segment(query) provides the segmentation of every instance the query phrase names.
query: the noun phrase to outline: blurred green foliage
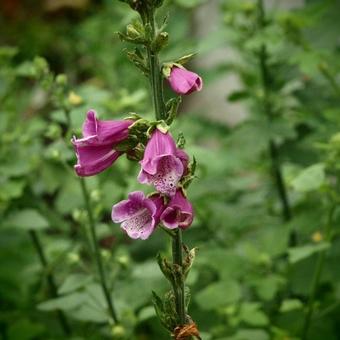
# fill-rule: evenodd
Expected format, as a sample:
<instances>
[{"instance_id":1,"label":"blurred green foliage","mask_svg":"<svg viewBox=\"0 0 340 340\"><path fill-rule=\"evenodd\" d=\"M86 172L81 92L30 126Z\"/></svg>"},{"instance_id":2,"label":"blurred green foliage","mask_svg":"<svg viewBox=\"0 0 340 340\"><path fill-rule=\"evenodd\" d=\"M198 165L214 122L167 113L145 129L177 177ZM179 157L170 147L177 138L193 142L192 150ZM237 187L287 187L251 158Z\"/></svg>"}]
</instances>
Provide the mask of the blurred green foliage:
<instances>
[{"instance_id":1,"label":"blurred green foliage","mask_svg":"<svg viewBox=\"0 0 340 340\"><path fill-rule=\"evenodd\" d=\"M219 79L235 73L242 84L236 92L224 94L228 101L240 103L248 112L247 118L233 128L212 120L207 112L182 112L174 130L184 133L187 151L198 160L198 177L190 188L189 194L196 211L195 223L185 234L185 243L199 248L196 261L188 279L192 295L190 313L198 325L204 340L274 340L300 339L310 303L310 294L318 256L325 255L322 273L312 303L314 310L307 339L340 339L339 211L339 168L340 78L339 3L335 1L307 1L304 7L292 10L267 10L265 27L259 27L257 2L228 0L206 1L168 1L160 16L170 13L169 29L170 43L163 55L164 61L196 50L206 57L213 46L232 48L236 55L203 70L206 89ZM104 173L88 180L104 262L112 293L121 321L120 325L109 325L105 299L99 285L88 241L87 219L79 181L71 169L76 160L70 142L71 133L79 135L86 111L93 107L102 118L115 119L130 111L147 116L153 115L147 82L125 57L125 46L114 33L123 30L135 15L119 1L60 1L60 6L50 8L47 1L3 1L1 14L0 85L0 330L1 338L11 340L48 339L168 339L152 307L150 291L165 292L167 287L155 260L156 253L170 253L170 245L162 232L157 232L147 241L131 241L110 221L111 206L136 187L137 165L123 158ZM192 37L192 16L200 5L219 6L219 16L216 33L200 41ZM283 220L268 146L274 140L292 212L291 220ZM264 93L258 53L264 45L267 53L267 67L270 74L270 92ZM48 264L43 269L29 235L33 230L40 237ZM64 336L55 311L63 310L72 330L72 336ZM47 279L53 272L59 297L51 298ZM297 243L292 247L288 241L293 230L297 236ZM270 104L272 118L264 112L264 99ZM334 227L329 236L323 229L330 224ZM67 131L68 112L72 131ZM204 91L193 98L204 96Z\"/></svg>"}]
</instances>

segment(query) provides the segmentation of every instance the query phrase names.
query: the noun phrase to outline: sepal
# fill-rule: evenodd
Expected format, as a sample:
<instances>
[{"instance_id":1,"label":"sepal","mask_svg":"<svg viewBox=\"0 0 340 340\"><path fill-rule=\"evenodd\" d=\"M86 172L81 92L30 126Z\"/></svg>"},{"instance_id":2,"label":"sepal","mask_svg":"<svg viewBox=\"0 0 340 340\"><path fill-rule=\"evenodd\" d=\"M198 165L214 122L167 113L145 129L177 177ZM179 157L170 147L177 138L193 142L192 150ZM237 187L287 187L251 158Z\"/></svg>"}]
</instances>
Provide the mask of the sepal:
<instances>
[{"instance_id":1,"label":"sepal","mask_svg":"<svg viewBox=\"0 0 340 340\"><path fill-rule=\"evenodd\" d=\"M198 248L196 248L196 247L190 250L187 246L183 245L185 256L183 263L183 274L185 278L187 277L189 273L195 259Z\"/></svg>"},{"instance_id":2,"label":"sepal","mask_svg":"<svg viewBox=\"0 0 340 340\"><path fill-rule=\"evenodd\" d=\"M175 118L176 118L179 106L181 102L181 97L179 96L175 98L171 98L166 104L166 120L165 120L168 125L172 125L171 124Z\"/></svg>"},{"instance_id":3,"label":"sepal","mask_svg":"<svg viewBox=\"0 0 340 340\"><path fill-rule=\"evenodd\" d=\"M128 51L127 54L128 59L138 68L141 70L144 75L148 76L149 74L149 68L147 65L147 63L141 51L137 48L136 48L132 51Z\"/></svg>"},{"instance_id":4,"label":"sepal","mask_svg":"<svg viewBox=\"0 0 340 340\"><path fill-rule=\"evenodd\" d=\"M197 176L195 176L196 169L197 163L195 158L194 156L191 162L190 162L188 166L188 170L185 176L183 176L180 183L183 188L183 189L187 189L188 187L191 183Z\"/></svg>"},{"instance_id":5,"label":"sepal","mask_svg":"<svg viewBox=\"0 0 340 340\"><path fill-rule=\"evenodd\" d=\"M183 132L180 132L178 135L176 143L177 148L182 149L184 149L186 142Z\"/></svg>"},{"instance_id":6,"label":"sepal","mask_svg":"<svg viewBox=\"0 0 340 340\"><path fill-rule=\"evenodd\" d=\"M169 38L169 36L167 32L162 32L158 33L152 44L152 49L154 52L158 52L167 45Z\"/></svg>"}]
</instances>

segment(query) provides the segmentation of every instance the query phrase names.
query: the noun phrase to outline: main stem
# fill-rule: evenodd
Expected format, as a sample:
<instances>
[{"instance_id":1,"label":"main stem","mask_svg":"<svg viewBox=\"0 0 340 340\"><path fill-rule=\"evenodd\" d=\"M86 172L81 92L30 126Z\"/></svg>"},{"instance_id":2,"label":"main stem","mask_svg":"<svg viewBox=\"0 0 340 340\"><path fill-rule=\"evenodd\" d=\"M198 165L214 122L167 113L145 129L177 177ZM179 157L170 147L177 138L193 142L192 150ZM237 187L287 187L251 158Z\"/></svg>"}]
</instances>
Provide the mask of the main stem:
<instances>
[{"instance_id":1,"label":"main stem","mask_svg":"<svg viewBox=\"0 0 340 340\"><path fill-rule=\"evenodd\" d=\"M291 221L292 214L285 184L283 179L282 172L279 160L279 153L278 148L274 140L270 138L268 147L272 165L272 169L282 209L282 216L285 222ZM259 53L259 58L261 78L264 96L263 102L265 114L270 122L273 118L273 112L270 100L271 83L268 65L268 56L266 46L263 44ZM266 24L265 17L265 12L263 0L258 0L258 10L259 12L258 21L260 28L264 28ZM296 245L297 241L296 231L292 231L290 235L290 246Z\"/></svg>"},{"instance_id":2,"label":"main stem","mask_svg":"<svg viewBox=\"0 0 340 340\"><path fill-rule=\"evenodd\" d=\"M178 320L179 325L184 325L186 322L185 298L185 285L183 277L177 286L176 283L173 288L174 290L176 308ZM173 263L177 265L180 271L183 265L182 236L182 231L179 227L175 232L175 236L172 239L172 249Z\"/></svg>"},{"instance_id":3,"label":"main stem","mask_svg":"<svg viewBox=\"0 0 340 340\"><path fill-rule=\"evenodd\" d=\"M92 240L93 247L94 253L95 258L99 274L100 282L105 298L107 302L110 315L112 319L115 323L118 323L118 319L109 290L107 285L104 268L100 251L97 240L96 229L95 223L92 211L90 204L89 194L87 188L86 183L84 178L80 178L81 187L85 203L85 206L88 214L90 229L90 233Z\"/></svg>"},{"instance_id":4,"label":"main stem","mask_svg":"<svg viewBox=\"0 0 340 340\"><path fill-rule=\"evenodd\" d=\"M308 340L308 333L310 325L311 320L314 312L315 298L317 289L322 275L323 267L325 262L326 250L324 250L319 253L313 277L309 299L307 308L307 312L305 318L302 335L302 340ZM335 205L333 203L330 208L325 228L325 241L328 242L331 240L332 222L335 209Z\"/></svg>"},{"instance_id":5,"label":"main stem","mask_svg":"<svg viewBox=\"0 0 340 340\"><path fill-rule=\"evenodd\" d=\"M152 49L150 45L146 47L150 74L149 72L150 83L152 92L153 103L155 114L156 120L165 119L165 107L163 93L163 82L159 60L158 53ZM148 10L142 17L144 24L150 25L152 33L153 38L155 38L156 32L154 13L153 10Z\"/></svg>"},{"instance_id":6,"label":"main stem","mask_svg":"<svg viewBox=\"0 0 340 340\"><path fill-rule=\"evenodd\" d=\"M158 53L151 48L150 43L146 48L150 73L149 75L156 119L164 119L166 114L163 93L163 80L159 60ZM179 325L184 325L186 320L185 301L185 289L184 278L182 277L179 283L173 286L173 290L175 298L177 316ZM183 267L182 231L178 228L172 238L172 249L173 263L177 265L180 271ZM155 19L155 12L151 9L141 14L144 25L150 25L153 39L155 39L156 34Z\"/></svg>"},{"instance_id":7,"label":"main stem","mask_svg":"<svg viewBox=\"0 0 340 340\"><path fill-rule=\"evenodd\" d=\"M29 233L30 236L35 249L38 255L41 265L47 274L47 281L50 291L50 295L54 298L58 298L57 285L56 287L54 276L49 271L48 266L48 262L41 242L38 234L35 230L30 230ZM68 323L67 319L65 315L61 310L57 310L57 317L66 337L71 335L71 329Z\"/></svg>"}]
</instances>

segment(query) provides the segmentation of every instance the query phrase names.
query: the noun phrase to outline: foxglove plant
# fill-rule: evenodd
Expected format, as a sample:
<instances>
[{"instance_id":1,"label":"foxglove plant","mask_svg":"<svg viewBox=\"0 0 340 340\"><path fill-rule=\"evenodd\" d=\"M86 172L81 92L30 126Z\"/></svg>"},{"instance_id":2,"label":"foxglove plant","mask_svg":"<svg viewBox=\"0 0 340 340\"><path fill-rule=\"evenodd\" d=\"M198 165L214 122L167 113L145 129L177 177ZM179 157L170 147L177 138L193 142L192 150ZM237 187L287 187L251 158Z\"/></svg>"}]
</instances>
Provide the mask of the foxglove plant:
<instances>
[{"instance_id":1,"label":"foxglove plant","mask_svg":"<svg viewBox=\"0 0 340 340\"><path fill-rule=\"evenodd\" d=\"M159 29L155 20L155 12L162 4L164 0L122 0L140 15L141 20L129 25L125 34L119 33L121 39L138 45L142 45L143 49L137 48L132 52L128 52L128 57L149 79L152 93L156 122L151 122L147 132L144 154L140 162L141 168L138 178L139 183L153 185L159 197L163 197L163 202L156 207L149 202L147 207L144 197L138 192L140 202L132 204L132 196L137 193L129 194L129 200L119 203L113 207L113 221L123 221L122 226L130 236L144 239L151 235L159 221L172 237L172 263L159 255L158 262L161 270L172 286L172 290L162 299L154 293L154 303L156 311L162 323L171 333L175 339L186 339L195 336L199 338L199 334L195 324L187 313L188 300L185 279L191 267L194 258L195 250L189 251L182 241L182 229L188 228L192 223L194 214L192 206L186 196L185 190L193 178L195 169L195 161L189 163L189 158L185 151L178 147L169 131L171 125L176 115L181 97L172 98L165 104L163 90L163 77L168 80L171 87L176 94L185 95L201 90L203 83L201 77L194 73L185 69L182 65L192 57L192 54L160 65L159 53L168 40L168 34L163 30L165 25ZM116 210L125 206L121 216Z\"/></svg>"},{"instance_id":2,"label":"foxglove plant","mask_svg":"<svg viewBox=\"0 0 340 340\"><path fill-rule=\"evenodd\" d=\"M188 154L174 140L169 130L176 116L181 97L172 98L165 104L163 90L163 77L168 80L175 93L186 95L202 89L202 79L196 74L187 70L182 65L194 55L185 56L161 65L158 56L168 39L168 34L163 30L165 26L158 28L155 19L155 12L162 4L163 0L122 0L140 15L141 20L128 25L126 34L119 33L121 39L143 47L128 53L128 58L149 78L155 114L155 121L149 121L135 114L130 115L124 121L102 121L97 119L94 111L89 111L83 127L83 139L72 139L78 160L75 170L79 176L89 176L97 174L109 167L124 152L130 160L140 161L140 172L137 179L142 184L152 185L157 192L147 196L141 191L130 192L127 199L113 205L111 217L114 223L119 223L126 234L133 239L147 240L157 229L162 229L171 236L172 246L172 263L162 256L158 255L158 263L161 270L172 286L172 290L162 298L153 292L153 300L157 314L161 322L171 333L175 339L188 339L194 336L199 338L197 327L187 312L188 300L188 288L184 285L195 256L195 249L189 250L182 242L182 232L192 224L194 215L193 208L186 195L186 190L194 177L196 164L194 159L190 163Z\"/></svg>"}]
</instances>

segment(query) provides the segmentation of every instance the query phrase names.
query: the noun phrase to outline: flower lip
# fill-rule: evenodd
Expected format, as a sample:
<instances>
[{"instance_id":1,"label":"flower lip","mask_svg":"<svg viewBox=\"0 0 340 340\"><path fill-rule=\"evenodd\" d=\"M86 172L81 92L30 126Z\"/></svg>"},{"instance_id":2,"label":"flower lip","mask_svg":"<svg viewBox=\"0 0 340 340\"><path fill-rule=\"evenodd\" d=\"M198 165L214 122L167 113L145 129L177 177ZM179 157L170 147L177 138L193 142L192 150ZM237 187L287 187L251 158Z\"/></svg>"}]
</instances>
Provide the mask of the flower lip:
<instances>
[{"instance_id":1,"label":"flower lip","mask_svg":"<svg viewBox=\"0 0 340 340\"><path fill-rule=\"evenodd\" d=\"M159 222L159 217L164 208L163 205L163 200L159 195L155 195L149 198L145 197L144 193L140 191L129 193L128 199L120 202L113 206L112 211L112 220L116 223L121 223L121 228L126 231L129 237L136 239L140 239L145 240L152 234Z\"/></svg>"},{"instance_id":2,"label":"flower lip","mask_svg":"<svg viewBox=\"0 0 340 340\"><path fill-rule=\"evenodd\" d=\"M163 212L160 219L164 226L170 229L179 228L185 229L191 225L193 220L194 214L193 209L191 204L184 195L182 189L177 189L176 193L171 199L168 205Z\"/></svg>"}]
</instances>

